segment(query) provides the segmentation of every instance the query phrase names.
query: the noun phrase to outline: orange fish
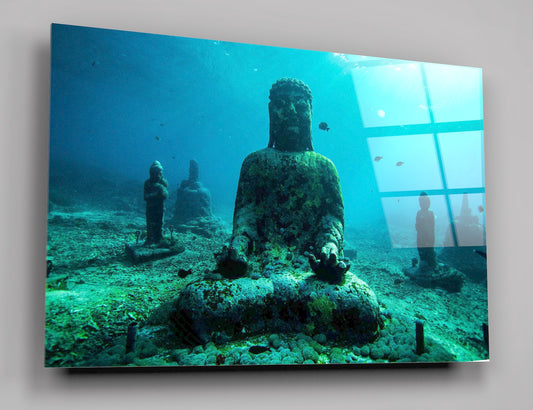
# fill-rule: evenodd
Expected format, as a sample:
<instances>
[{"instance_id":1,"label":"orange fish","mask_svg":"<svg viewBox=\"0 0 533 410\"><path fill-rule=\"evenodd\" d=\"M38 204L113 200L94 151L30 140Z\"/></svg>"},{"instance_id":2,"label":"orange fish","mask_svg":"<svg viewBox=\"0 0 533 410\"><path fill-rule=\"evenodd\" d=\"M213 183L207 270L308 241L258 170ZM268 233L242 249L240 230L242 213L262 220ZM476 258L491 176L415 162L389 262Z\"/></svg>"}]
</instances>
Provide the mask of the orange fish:
<instances>
[{"instance_id":1,"label":"orange fish","mask_svg":"<svg viewBox=\"0 0 533 410\"><path fill-rule=\"evenodd\" d=\"M374 161L378 162L384 157L380 156L376 156L374 159Z\"/></svg>"},{"instance_id":2,"label":"orange fish","mask_svg":"<svg viewBox=\"0 0 533 410\"><path fill-rule=\"evenodd\" d=\"M481 205L478 206L478 210L481 214L484 210L484 207Z\"/></svg>"},{"instance_id":3,"label":"orange fish","mask_svg":"<svg viewBox=\"0 0 533 410\"><path fill-rule=\"evenodd\" d=\"M401 166L405 163L401 161L400 161L396 163L396 166Z\"/></svg>"}]
</instances>

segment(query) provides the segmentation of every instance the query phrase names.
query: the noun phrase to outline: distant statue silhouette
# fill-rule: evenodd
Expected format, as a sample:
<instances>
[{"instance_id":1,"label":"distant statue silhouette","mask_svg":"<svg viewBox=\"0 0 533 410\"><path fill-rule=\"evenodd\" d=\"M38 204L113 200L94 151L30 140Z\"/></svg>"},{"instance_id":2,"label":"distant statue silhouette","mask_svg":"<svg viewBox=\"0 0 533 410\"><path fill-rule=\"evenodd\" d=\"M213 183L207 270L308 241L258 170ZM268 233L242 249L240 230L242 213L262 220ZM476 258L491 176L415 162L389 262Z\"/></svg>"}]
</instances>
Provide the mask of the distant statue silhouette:
<instances>
[{"instance_id":1,"label":"distant statue silhouette","mask_svg":"<svg viewBox=\"0 0 533 410\"><path fill-rule=\"evenodd\" d=\"M211 206L211 198L210 193L202 184L199 180L199 170L198 163L194 160L190 160L189 174L189 178L182 181L178 189L173 222L176 224L186 223L197 218L206 217L213 217Z\"/></svg>"},{"instance_id":2,"label":"distant statue silhouette","mask_svg":"<svg viewBox=\"0 0 533 410\"><path fill-rule=\"evenodd\" d=\"M162 177L163 168L159 161L155 161L150 168L150 178L145 181L144 186L144 199L146 202L146 212L147 238L145 242L146 246L159 244L162 239L162 230L164 214L164 201L168 198L167 183L166 179Z\"/></svg>"},{"instance_id":3,"label":"distant statue silhouette","mask_svg":"<svg viewBox=\"0 0 533 410\"><path fill-rule=\"evenodd\" d=\"M434 249L435 241L435 215L429 208L431 203L429 197L426 192L421 192L419 199L420 210L417 212L415 225L417 233L417 247L421 262L420 265L421 270L434 269L437 267L436 254Z\"/></svg>"}]
</instances>

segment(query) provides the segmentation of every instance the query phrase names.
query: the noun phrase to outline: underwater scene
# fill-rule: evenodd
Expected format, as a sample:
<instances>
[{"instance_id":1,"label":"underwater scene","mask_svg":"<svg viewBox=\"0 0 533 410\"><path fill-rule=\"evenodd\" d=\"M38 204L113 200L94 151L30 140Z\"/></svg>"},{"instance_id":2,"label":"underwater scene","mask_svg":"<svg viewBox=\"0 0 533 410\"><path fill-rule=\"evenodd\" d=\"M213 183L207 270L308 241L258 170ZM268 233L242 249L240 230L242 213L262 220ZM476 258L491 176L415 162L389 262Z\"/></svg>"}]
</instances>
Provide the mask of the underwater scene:
<instances>
[{"instance_id":1,"label":"underwater scene","mask_svg":"<svg viewBox=\"0 0 533 410\"><path fill-rule=\"evenodd\" d=\"M489 359L482 77L482 69L402 60L53 24L51 28L51 85L45 348L45 366L70 368L117 367L236 368L260 366L334 366L485 361Z\"/></svg>"}]
</instances>

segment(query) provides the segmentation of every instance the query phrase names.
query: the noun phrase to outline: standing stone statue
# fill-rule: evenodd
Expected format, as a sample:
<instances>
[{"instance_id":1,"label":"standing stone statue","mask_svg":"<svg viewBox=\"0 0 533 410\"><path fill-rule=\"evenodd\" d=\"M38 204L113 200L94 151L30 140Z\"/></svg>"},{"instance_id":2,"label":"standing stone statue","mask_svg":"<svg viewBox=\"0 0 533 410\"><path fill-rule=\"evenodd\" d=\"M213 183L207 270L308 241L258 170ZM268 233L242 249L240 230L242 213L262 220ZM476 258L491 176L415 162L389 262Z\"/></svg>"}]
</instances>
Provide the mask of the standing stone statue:
<instances>
[{"instance_id":1,"label":"standing stone statue","mask_svg":"<svg viewBox=\"0 0 533 410\"><path fill-rule=\"evenodd\" d=\"M459 292L463 287L465 280L465 275L460 271L452 267L442 263L437 263L435 248L435 215L430 209L431 202L427 193L423 191L418 198L419 200L420 209L417 213L415 226L417 233L417 248L420 259L419 267L414 265L403 269L403 273L419 285L424 287L445 289L450 292Z\"/></svg>"},{"instance_id":2,"label":"standing stone statue","mask_svg":"<svg viewBox=\"0 0 533 410\"><path fill-rule=\"evenodd\" d=\"M171 256L182 252L186 249L176 238L163 238L163 223L165 210L164 205L164 201L168 198L167 181L162 175L163 168L159 161L155 161L150 168L150 178L145 181L144 186L144 199L146 202L146 220L147 236L144 243L139 243L141 236L141 230L136 232L136 242L125 243L125 250L128 257L135 263L139 263Z\"/></svg>"},{"instance_id":3,"label":"standing stone statue","mask_svg":"<svg viewBox=\"0 0 533 410\"><path fill-rule=\"evenodd\" d=\"M155 161L150 168L150 178L145 181L144 186L144 199L146 202L146 213L147 235L145 246L156 245L160 243L162 239L162 232L164 213L164 202L168 197L168 192L167 188L168 184L162 174L163 168L159 161Z\"/></svg>"},{"instance_id":4,"label":"standing stone statue","mask_svg":"<svg viewBox=\"0 0 533 410\"><path fill-rule=\"evenodd\" d=\"M420 209L417 213L415 226L417 233L417 246L420 259L421 270L434 269L437 267L436 254L434 249L435 241L435 215L429 208L431 203L430 199L426 192L422 191L419 197L419 201Z\"/></svg>"}]
</instances>

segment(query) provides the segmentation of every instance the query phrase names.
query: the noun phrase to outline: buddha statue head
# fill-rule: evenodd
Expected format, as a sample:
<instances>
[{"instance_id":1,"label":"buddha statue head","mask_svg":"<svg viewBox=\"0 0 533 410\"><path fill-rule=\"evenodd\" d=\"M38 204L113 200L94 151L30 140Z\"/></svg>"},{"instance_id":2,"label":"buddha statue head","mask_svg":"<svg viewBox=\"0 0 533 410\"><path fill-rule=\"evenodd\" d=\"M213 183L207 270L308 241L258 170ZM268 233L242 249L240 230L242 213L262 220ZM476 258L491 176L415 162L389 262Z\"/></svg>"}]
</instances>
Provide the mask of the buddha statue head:
<instances>
[{"instance_id":1,"label":"buddha statue head","mask_svg":"<svg viewBox=\"0 0 533 410\"><path fill-rule=\"evenodd\" d=\"M308 86L300 80L287 78L283 78L274 83L270 91L269 115L270 117L270 137L268 147L287 152L313 151L311 132L312 108L312 95Z\"/></svg>"}]
</instances>

